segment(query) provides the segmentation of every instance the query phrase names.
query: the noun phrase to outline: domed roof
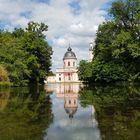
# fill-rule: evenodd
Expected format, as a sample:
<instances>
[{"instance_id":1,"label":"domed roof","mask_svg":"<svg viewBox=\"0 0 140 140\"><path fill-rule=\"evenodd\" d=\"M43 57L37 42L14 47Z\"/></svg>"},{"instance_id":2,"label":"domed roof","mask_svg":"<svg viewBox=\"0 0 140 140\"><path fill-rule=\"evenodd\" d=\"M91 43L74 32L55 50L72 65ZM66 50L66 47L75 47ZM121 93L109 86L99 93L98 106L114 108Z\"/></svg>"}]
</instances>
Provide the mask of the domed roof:
<instances>
[{"instance_id":1,"label":"domed roof","mask_svg":"<svg viewBox=\"0 0 140 140\"><path fill-rule=\"evenodd\" d=\"M69 118L73 118L73 116L76 112L77 111L77 107L65 107L65 110L66 112L69 116Z\"/></svg>"},{"instance_id":2,"label":"domed roof","mask_svg":"<svg viewBox=\"0 0 140 140\"><path fill-rule=\"evenodd\" d=\"M70 46L67 50L67 51L64 55L63 60L68 59L77 59L75 54L72 50Z\"/></svg>"}]
</instances>

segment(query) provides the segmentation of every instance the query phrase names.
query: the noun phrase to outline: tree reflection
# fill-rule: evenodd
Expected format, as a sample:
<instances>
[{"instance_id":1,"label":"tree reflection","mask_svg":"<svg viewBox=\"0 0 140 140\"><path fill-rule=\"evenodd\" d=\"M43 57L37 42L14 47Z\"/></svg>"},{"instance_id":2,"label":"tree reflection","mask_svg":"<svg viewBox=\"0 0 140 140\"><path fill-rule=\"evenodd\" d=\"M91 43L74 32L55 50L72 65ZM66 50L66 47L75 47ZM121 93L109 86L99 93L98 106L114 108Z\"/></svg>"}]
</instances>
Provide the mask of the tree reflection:
<instances>
[{"instance_id":1,"label":"tree reflection","mask_svg":"<svg viewBox=\"0 0 140 140\"><path fill-rule=\"evenodd\" d=\"M128 85L124 84L125 85L117 86L95 86L91 89L92 88L84 88L79 92L80 96L80 102L83 107L85 107L88 105L94 105L95 107L96 113L96 117L98 121L100 130L102 135L102 139L105 140L135 140L140 138L139 132L140 124L140 106L139 102L140 98L140 87L132 85Z\"/></svg>"},{"instance_id":2,"label":"tree reflection","mask_svg":"<svg viewBox=\"0 0 140 140\"><path fill-rule=\"evenodd\" d=\"M42 90L35 87L30 88L32 89L24 88L16 88L11 90L10 98L7 105L4 110L0 113L0 139L5 140L13 139L14 140L42 140L45 132L44 130L49 127L50 124L53 120L52 109L51 105L52 107L51 101L49 95L46 95L45 91Z\"/></svg>"},{"instance_id":3,"label":"tree reflection","mask_svg":"<svg viewBox=\"0 0 140 140\"><path fill-rule=\"evenodd\" d=\"M1 91L0 92L0 112L2 112L5 108L7 104L10 93L10 89L8 88L9 89L4 89Z\"/></svg>"}]
</instances>

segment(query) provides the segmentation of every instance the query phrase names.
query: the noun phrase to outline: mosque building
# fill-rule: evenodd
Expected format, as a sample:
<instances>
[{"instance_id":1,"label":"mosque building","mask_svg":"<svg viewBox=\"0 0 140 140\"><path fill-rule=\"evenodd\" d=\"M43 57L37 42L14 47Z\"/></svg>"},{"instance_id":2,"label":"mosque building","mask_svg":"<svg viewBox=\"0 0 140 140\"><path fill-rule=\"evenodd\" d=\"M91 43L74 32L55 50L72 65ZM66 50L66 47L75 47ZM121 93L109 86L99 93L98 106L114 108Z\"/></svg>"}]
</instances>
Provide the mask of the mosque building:
<instances>
[{"instance_id":1,"label":"mosque building","mask_svg":"<svg viewBox=\"0 0 140 140\"><path fill-rule=\"evenodd\" d=\"M70 46L67 50L68 51L64 54L63 61L63 68L56 69L56 82L79 82L78 75L77 70L78 72L77 65L77 59L75 54L72 50Z\"/></svg>"},{"instance_id":2,"label":"mosque building","mask_svg":"<svg viewBox=\"0 0 140 140\"><path fill-rule=\"evenodd\" d=\"M56 69L56 75L54 76L48 76L46 81L44 82L47 83L65 83L65 82L67 83L72 82L77 83L81 82L78 77L77 61L77 58L74 52L73 52L71 47L69 45L69 47L64 55L63 60L63 68L60 68ZM89 62L92 61L93 57L93 43L90 43L89 56Z\"/></svg>"}]
</instances>

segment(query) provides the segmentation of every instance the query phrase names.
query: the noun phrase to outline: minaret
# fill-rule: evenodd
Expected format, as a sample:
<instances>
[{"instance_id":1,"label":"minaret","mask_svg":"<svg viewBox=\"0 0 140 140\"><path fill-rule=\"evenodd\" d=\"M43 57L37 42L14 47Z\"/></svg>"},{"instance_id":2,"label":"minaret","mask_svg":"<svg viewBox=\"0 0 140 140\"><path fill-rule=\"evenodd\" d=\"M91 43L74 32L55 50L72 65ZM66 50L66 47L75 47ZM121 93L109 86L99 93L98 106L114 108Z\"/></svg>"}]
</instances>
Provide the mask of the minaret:
<instances>
[{"instance_id":1,"label":"minaret","mask_svg":"<svg viewBox=\"0 0 140 140\"><path fill-rule=\"evenodd\" d=\"M89 62L91 62L92 61L94 56L93 55L93 49L94 45L92 41L89 45L90 46L89 51Z\"/></svg>"}]
</instances>

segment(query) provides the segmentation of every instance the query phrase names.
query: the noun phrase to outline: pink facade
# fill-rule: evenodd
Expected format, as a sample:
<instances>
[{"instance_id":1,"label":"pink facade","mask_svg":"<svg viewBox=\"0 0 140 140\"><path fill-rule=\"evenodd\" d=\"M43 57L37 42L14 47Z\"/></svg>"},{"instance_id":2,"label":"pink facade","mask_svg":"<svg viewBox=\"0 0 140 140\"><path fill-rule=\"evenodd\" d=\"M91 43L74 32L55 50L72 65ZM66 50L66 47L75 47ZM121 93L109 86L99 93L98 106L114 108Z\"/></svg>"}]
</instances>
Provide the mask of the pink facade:
<instances>
[{"instance_id":1,"label":"pink facade","mask_svg":"<svg viewBox=\"0 0 140 140\"><path fill-rule=\"evenodd\" d=\"M51 76L47 77L47 83L51 83L58 82L56 83L69 82L80 82L78 76L77 61L76 55L75 54L70 47L66 50L68 51L64 54L63 61L63 68L60 68L56 69L56 76Z\"/></svg>"},{"instance_id":2,"label":"pink facade","mask_svg":"<svg viewBox=\"0 0 140 140\"><path fill-rule=\"evenodd\" d=\"M77 63L76 65L77 59L75 54L70 47L66 50L68 51L64 54L63 61L63 68L57 69L56 72L56 81L59 82L79 82L78 75L77 70L78 72L77 67Z\"/></svg>"}]
</instances>

